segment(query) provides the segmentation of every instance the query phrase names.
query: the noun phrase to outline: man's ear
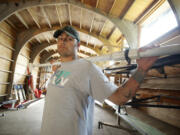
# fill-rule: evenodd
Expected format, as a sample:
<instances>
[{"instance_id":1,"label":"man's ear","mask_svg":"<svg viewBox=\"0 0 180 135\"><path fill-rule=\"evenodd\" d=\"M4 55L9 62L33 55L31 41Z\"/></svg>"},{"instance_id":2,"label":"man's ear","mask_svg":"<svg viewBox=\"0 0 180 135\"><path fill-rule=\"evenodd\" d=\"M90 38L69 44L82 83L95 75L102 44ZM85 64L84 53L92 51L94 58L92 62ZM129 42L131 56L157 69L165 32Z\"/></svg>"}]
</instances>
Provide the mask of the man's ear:
<instances>
[{"instance_id":1,"label":"man's ear","mask_svg":"<svg viewBox=\"0 0 180 135\"><path fill-rule=\"evenodd\" d=\"M78 42L77 45L78 49L80 46L80 42Z\"/></svg>"}]
</instances>

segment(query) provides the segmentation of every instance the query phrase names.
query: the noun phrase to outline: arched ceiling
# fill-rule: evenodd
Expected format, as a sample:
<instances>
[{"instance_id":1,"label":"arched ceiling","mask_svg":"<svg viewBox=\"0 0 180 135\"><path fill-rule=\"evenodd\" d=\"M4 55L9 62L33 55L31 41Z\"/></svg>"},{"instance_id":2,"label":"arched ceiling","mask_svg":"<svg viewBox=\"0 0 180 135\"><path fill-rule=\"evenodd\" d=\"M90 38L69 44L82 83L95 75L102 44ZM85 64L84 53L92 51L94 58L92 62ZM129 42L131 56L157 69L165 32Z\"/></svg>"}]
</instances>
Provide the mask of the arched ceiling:
<instances>
[{"instance_id":1,"label":"arched ceiling","mask_svg":"<svg viewBox=\"0 0 180 135\"><path fill-rule=\"evenodd\" d=\"M125 37L130 45L132 47L136 47L138 42L138 32L136 23L148 9L157 3L162 0L151 0L147 1L135 0L51 0L35 1L25 0L21 1L15 0L3 0L0 5L0 13L1 11L0 21L3 21L12 26L16 32L14 35L16 36L17 40L15 48L17 51L14 55L18 55L21 49L25 44L30 43L33 47L40 44L44 44L44 41L47 41L50 46L52 39L53 31L65 25L71 25L75 27L79 31L81 38L82 42L86 42L86 46L93 50L97 52L97 50L90 47L89 44L93 45L96 48L101 47L100 51L103 45L106 49L100 53L102 54L108 51L110 52L120 50L122 44L121 40ZM86 52L88 49L83 48L82 51ZM16 56L15 59L16 62Z\"/></svg>"}]
</instances>

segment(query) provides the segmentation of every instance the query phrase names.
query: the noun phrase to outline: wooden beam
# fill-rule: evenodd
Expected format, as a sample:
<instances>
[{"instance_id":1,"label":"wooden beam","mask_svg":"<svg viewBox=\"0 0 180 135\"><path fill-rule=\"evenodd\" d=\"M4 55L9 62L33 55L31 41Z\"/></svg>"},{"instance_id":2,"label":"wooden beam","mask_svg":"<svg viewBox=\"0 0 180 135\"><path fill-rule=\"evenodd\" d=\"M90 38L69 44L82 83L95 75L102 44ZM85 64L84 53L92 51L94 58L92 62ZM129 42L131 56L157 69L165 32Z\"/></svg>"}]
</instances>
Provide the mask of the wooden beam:
<instances>
[{"instance_id":1,"label":"wooden beam","mask_svg":"<svg viewBox=\"0 0 180 135\"><path fill-rule=\"evenodd\" d=\"M148 13L147 11L145 15L144 13L144 15L138 22L138 24L141 24L142 23L152 14L166 1L164 0L157 0L156 5L155 3L153 7L152 5L152 7L149 11L148 9Z\"/></svg>"},{"instance_id":2,"label":"wooden beam","mask_svg":"<svg viewBox=\"0 0 180 135\"><path fill-rule=\"evenodd\" d=\"M114 0L113 4L109 12L110 15L112 11L117 0Z\"/></svg>"},{"instance_id":3,"label":"wooden beam","mask_svg":"<svg viewBox=\"0 0 180 135\"><path fill-rule=\"evenodd\" d=\"M117 44L120 40L122 40L123 36L122 34L116 41Z\"/></svg>"},{"instance_id":4,"label":"wooden beam","mask_svg":"<svg viewBox=\"0 0 180 135\"><path fill-rule=\"evenodd\" d=\"M58 18L60 26L61 27L62 27L62 23L60 17L59 11L57 7L58 6L54 6L56 7L56 11Z\"/></svg>"},{"instance_id":5,"label":"wooden beam","mask_svg":"<svg viewBox=\"0 0 180 135\"><path fill-rule=\"evenodd\" d=\"M126 14L130 8L131 6L135 1L136 0L128 0L128 2L124 9L122 11L120 15L120 19L124 19L123 18Z\"/></svg>"},{"instance_id":6,"label":"wooden beam","mask_svg":"<svg viewBox=\"0 0 180 135\"><path fill-rule=\"evenodd\" d=\"M114 31L115 31L116 27L114 26L109 34L108 33L107 39L109 40Z\"/></svg>"},{"instance_id":7,"label":"wooden beam","mask_svg":"<svg viewBox=\"0 0 180 135\"><path fill-rule=\"evenodd\" d=\"M39 29L41 28L38 22L35 18L33 14L29 8L27 8L28 13L29 13L33 20L35 22Z\"/></svg>"},{"instance_id":8,"label":"wooden beam","mask_svg":"<svg viewBox=\"0 0 180 135\"><path fill-rule=\"evenodd\" d=\"M180 90L180 85L179 81L180 83L180 78L155 78L153 79L145 79L141 85L140 88L144 88L157 89L165 89L163 90L169 89L176 90Z\"/></svg>"},{"instance_id":9,"label":"wooden beam","mask_svg":"<svg viewBox=\"0 0 180 135\"><path fill-rule=\"evenodd\" d=\"M104 28L107 21L106 19L103 25L99 34L100 35L101 35Z\"/></svg>"},{"instance_id":10,"label":"wooden beam","mask_svg":"<svg viewBox=\"0 0 180 135\"><path fill-rule=\"evenodd\" d=\"M68 8L69 18L70 25L72 25L72 21L71 14L70 4L68 4Z\"/></svg>"},{"instance_id":11,"label":"wooden beam","mask_svg":"<svg viewBox=\"0 0 180 135\"><path fill-rule=\"evenodd\" d=\"M10 84L10 82L0 82L0 85L6 85Z\"/></svg>"},{"instance_id":12,"label":"wooden beam","mask_svg":"<svg viewBox=\"0 0 180 135\"><path fill-rule=\"evenodd\" d=\"M13 72L11 71L0 69L0 72L11 73Z\"/></svg>"},{"instance_id":13,"label":"wooden beam","mask_svg":"<svg viewBox=\"0 0 180 135\"><path fill-rule=\"evenodd\" d=\"M153 0L149 6L135 19L134 23L137 24L149 11L160 1L158 0Z\"/></svg>"},{"instance_id":14,"label":"wooden beam","mask_svg":"<svg viewBox=\"0 0 180 135\"><path fill-rule=\"evenodd\" d=\"M8 49L13 50L11 51L15 51L15 49L9 46L4 44L0 41L0 45L7 48Z\"/></svg>"},{"instance_id":15,"label":"wooden beam","mask_svg":"<svg viewBox=\"0 0 180 135\"><path fill-rule=\"evenodd\" d=\"M16 30L17 30L16 26L9 20L7 19L4 21L11 27Z\"/></svg>"},{"instance_id":16,"label":"wooden beam","mask_svg":"<svg viewBox=\"0 0 180 135\"><path fill-rule=\"evenodd\" d=\"M41 44L41 42L39 38L37 37L35 37L37 41Z\"/></svg>"},{"instance_id":17,"label":"wooden beam","mask_svg":"<svg viewBox=\"0 0 180 135\"><path fill-rule=\"evenodd\" d=\"M52 26L50 21L42 5L41 7L40 7L45 18L50 28L52 28Z\"/></svg>"},{"instance_id":18,"label":"wooden beam","mask_svg":"<svg viewBox=\"0 0 180 135\"><path fill-rule=\"evenodd\" d=\"M16 39L10 34L6 31L0 27L0 31L10 38L14 40Z\"/></svg>"},{"instance_id":19,"label":"wooden beam","mask_svg":"<svg viewBox=\"0 0 180 135\"><path fill-rule=\"evenodd\" d=\"M80 20L80 30L82 27L82 11L83 9L81 7L81 11Z\"/></svg>"},{"instance_id":20,"label":"wooden beam","mask_svg":"<svg viewBox=\"0 0 180 135\"><path fill-rule=\"evenodd\" d=\"M96 3L96 8L98 8L99 2L99 0L97 0Z\"/></svg>"},{"instance_id":21,"label":"wooden beam","mask_svg":"<svg viewBox=\"0 0 180 135\"><path fill-rule=\"evenodd\" d=\"M86 44L87 46L89 42L89 35L87 35L87 39Z\"/></svg>"},{"instance_id":22,"label":"wooden beam","mask_svg":"<svg viewBox=\"0 0 180 135\"><path fill-rule=\"evenodd\" d=\"M2 59L13 62L14 60L7 58L0 56L0 59Z\"/></svg>"},{"instance_id":23,"label":"wooden beam","mask_svg":"<svg viewBox=\"0 0 180 135\"><path fill-rule=\"evenodd\" d=\"M27 24L18 12L15 12L15 14L22 24L28 29L29 29L29 26Z\"/></svg>"},{"instance_id":24,"label":"wooden beam","mask_svg":"<svg viewBox=\"0 0 180 135\"><path fill-rule=\"evenodd\" d=\"M95 15L93 15L93 18L91 22L90 31L89 29L90 33L92 30L94 21Z\"/></svg>"},{"instance_id":25,"label":"wooden beam","mask_svg":"<svg viewBox=\"0 0 180 135\"><path fill-rule=\"evenodd\" d=\"M20 55L29 60L30 60L30 58L22 53L20 53Z\"/></svg>"}]
</instances>

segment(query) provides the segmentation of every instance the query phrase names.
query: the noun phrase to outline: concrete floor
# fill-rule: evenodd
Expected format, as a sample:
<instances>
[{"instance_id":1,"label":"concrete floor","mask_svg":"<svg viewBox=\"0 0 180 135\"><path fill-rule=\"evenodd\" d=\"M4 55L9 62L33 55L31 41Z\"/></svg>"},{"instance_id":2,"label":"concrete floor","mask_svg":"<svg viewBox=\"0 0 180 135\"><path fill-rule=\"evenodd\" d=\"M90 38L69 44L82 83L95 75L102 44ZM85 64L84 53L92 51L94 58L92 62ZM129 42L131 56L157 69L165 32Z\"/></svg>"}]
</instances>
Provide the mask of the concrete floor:
<instances>
[{"instance_id":1,"label":"concrete floor","mask_svg":"<svg viewBox=\"0 0 180 135\"><path fill-rule=\"evenodd\" d=\"M5 112L5 116L4 117L0 117L0 135L39 135L40 133L40 131L42 116L44 102L44 98L40 100L35 102L30 105L27 109L23 109L18 111L9 111ZM94 127L94 135L129 135L131 134L123 130L104 126L103 129L98 130L98 121L101 121L110 122L114 124L118 123L117 122L116 116L114 115L112 111L103 110L103 109L97 106L95 106L95 110ZM125 125L129 128L126 124L122 122L122 125ZM137 133L132 133L135 134L139 134Z\"/></svg>"}]
</instances>

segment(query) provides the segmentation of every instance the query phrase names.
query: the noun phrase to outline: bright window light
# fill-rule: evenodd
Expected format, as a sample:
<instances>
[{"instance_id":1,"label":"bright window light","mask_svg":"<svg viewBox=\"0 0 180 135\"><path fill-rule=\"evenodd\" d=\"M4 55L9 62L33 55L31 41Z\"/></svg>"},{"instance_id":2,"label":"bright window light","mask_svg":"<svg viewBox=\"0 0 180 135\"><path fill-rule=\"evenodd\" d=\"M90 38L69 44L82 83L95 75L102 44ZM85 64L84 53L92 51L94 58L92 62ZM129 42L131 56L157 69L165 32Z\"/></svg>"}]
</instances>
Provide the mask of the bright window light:
<instances>
[{"instance_id":1,"label":"bright window light","mask_svg":"<svg viewBox=\"0 0 180 135\"><path fill-rule=\"evenodd\" d=\"M166 1L144 22L143 23L141 26L141 34L140 43L140 47L144 46L156 39L173 29L177 27L178 25L177 21L173 12L168 2Z\"/></svg>"}]
</instances>

